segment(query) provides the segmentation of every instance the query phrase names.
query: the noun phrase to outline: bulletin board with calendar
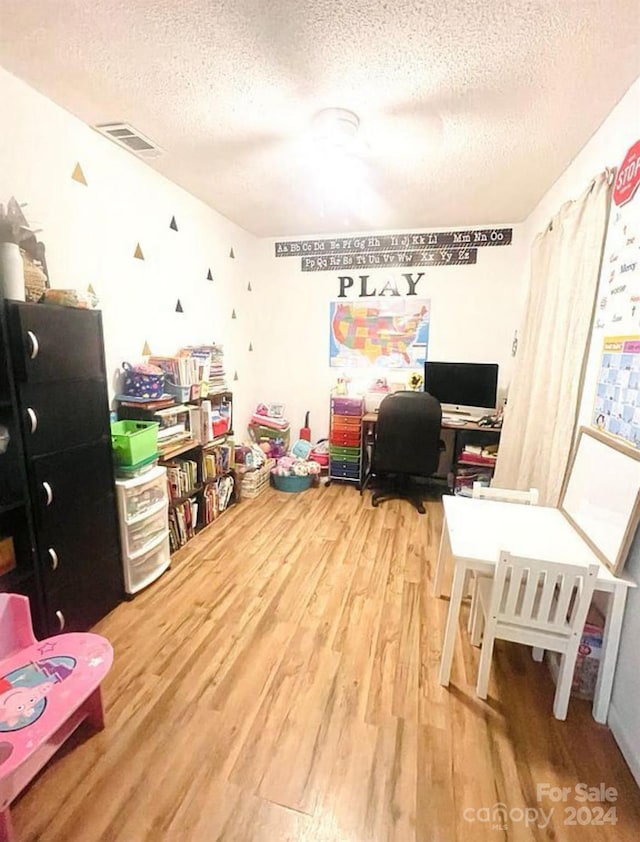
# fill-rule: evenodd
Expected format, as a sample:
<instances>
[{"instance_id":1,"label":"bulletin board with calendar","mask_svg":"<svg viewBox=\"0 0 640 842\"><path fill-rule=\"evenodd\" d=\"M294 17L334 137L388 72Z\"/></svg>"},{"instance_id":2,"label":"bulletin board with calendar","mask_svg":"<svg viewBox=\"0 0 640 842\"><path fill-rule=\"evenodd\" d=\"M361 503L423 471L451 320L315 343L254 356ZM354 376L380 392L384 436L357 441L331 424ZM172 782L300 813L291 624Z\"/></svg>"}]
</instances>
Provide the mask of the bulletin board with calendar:
<instances>
[{"instance_id":1,"label":"bulletin board with calendar","mask_svg":"<svg viewBox=\"0 0 640 842\"><path fill-rule=\"evenodd\" d=\"M593 426L640 449L640 139L630 147L615 174L609 220L604 247L594 320L593 341L599 349L599 362L590 422Z\"/></svg>"}]
</instances>

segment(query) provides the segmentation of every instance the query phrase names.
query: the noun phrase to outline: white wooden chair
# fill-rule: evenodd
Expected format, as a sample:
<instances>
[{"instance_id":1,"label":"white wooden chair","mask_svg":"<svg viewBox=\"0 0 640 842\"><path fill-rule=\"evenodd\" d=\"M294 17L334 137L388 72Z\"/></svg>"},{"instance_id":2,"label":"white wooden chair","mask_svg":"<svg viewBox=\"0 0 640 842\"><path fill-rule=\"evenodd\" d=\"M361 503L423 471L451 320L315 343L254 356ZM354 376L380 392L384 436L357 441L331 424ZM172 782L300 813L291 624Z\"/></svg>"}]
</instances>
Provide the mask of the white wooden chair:
<instances>
[{"instance_id":1,"label":"white wooden chair","mask_svg":"<svg viewBox=\"0 0 640 842\"><path fill-rule=\"evenodd\" d=\"M484 623L484 635L477 681L477 696L486 699L495 639L502 639L562 653L553 710L555 718L563 721L566 717L576 659L587 613L590 605L599 567L595 564L584 567L542 560L516 557L502 550L493 579L479 576L476 581L476 595L478 606L474 625Z\"/></svg>"},{"instance_id":2,"label":"white wooden chair","mask_svg":"<svg viewBox=\"0 0 640 842\"><path fill-rule=\"evenodd\" d=\"M538 505L539 493L537 488L531 488L527 491L521 490L497 488L486 486L474 481L472 492L472 497L476 499L483 499L527 505ZM468 632L472 633L477 607L475 597L475 582L478 575L487 576L489 574L477 574L470 570L465 590L467 593L471 588L472 598L468 624ZM541 661L545 652L536 649L533 653L534 660ZM472 641L473 645L479 645L480 641L477 636L472 634Z\"/></svg>"},{"instance_id":3,"label":"white wooden chair","mask_svg":"<svg viewBox=\"0 0 640 842\"><path fill-rule=\"evenodd\" d=\"M532 487L527 491L487 487L475 481L472 490L472 497L478 499L484 499L528 505L537 505L539 496L538 489ZM433 596L440 597L442 593L442 581L444 577L445 567L444 553L440 553L437 565L433 588ZM469 592L470 583L468 580L465 587L465 593ZM469 625L471 627L471 616Z\"/></svg>"}]
</instances>

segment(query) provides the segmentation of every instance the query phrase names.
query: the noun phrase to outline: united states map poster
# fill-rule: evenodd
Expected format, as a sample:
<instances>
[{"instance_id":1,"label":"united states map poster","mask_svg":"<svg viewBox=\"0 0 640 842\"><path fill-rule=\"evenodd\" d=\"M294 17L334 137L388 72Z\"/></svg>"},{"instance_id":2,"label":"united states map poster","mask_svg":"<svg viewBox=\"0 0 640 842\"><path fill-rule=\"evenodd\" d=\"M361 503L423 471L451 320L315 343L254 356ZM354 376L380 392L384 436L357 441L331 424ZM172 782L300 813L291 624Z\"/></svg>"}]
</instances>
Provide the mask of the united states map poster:
<instances>
[{"instance_id":1,"label":"united states map poster","mask_svg":"<svg viewBox=\"0 0 640 842\"><path fill-rule=\"evenodd\" d=\"M404 297L395 299L381 298L372 298L365 301L330 301L330 366L335 367L378 367L396 369L422 367L427 356L431 304L430 300Z\"/></svg>"}]
</instances>

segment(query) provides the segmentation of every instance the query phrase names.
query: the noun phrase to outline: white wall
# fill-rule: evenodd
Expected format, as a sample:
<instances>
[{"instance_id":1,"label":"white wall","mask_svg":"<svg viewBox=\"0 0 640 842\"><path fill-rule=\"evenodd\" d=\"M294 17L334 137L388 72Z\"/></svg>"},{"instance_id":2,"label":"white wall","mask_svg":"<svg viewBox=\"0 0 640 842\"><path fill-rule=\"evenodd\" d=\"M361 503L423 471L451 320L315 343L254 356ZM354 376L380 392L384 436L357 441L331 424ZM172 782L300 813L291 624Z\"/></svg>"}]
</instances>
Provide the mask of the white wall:
<instances>
[{"instance_id":1,"label":"white wall","mask_svg":"<svg viewBox=\"0 0 640 842\"><path fill-rule=\"evenodd\" d=\"M402 296L408 288L402 273L412 272L414 281L422 271L424 275L416 287L416 297L432 300L428 357L434 360L484 362L497 362L500 367L500 390L503 394L510 382L512 366L511 350L514 333L520 320L524 280L520 269L523 256L523 243L518 226L507 225L490 227L514 227L513 242L510 246L479 248L476 265L360 270L301 272L299 257L275 257L275 239L261 242L260 274L263 278L261 303L265 317L260 334L260 383L258 389L262 401L284 402L293 433L301 426L305 411L309 410L313 440L328 436L329 394L339 375L349 374L355 383L365 386L377 377L386 376L388 382L407 381L407 370L372 369L367 373L331 368L329 364L329 307L331 301L338 300L340 275L350 275L356 279L354 287L347 291L348 300L366 302L366 298L358 298L360 274L369 274L368 290L380 289L388 279L397 284ZM377 234L403 234L396 230Z\"/></svg>"},{"instance_id":2,"label":"white wall","mask_svg":"<svg viewBox=\"0 0 640 842\"><path fill-rule=\"evenodd\" d=\"M103 312L107 367L112 375L124 360L139 362L146 340L154 353L170 354L183 344L214 341L223 343L228 384L233 391L236 426L244 430L253 400L254 356L248 351L257 315L248 281L257 292L261 281L254 273L256 239L211 209L11 75L0 69L0 97L4 115L0 137L0 202L5 204L13 194L20 203L28 203L24 211L29 224L43 230L38 236L44 242L52 287L85 289L93 284ZM71 179L77 161L82 166L87 187ZM141 245L145 261L133 258L137 242ZM171 217L175 216L179 231L170 230ZM178 298L185 313L174 312ZM210 267L214 282L205 280ZM235 259L228 257L233 247Z\"/></svg>"},{"instance_id":3,"label":"white wall","mask_svg":"<svg viewBox=\"0 0 640 842\"><path fill-rule=\"evenodd\" d=\"M12 119L4 121L0 139L0 201L6 203L11 195L26 204L27 221L41 229L52 286L85 288L91 283L99 296L104 319L107 366L114 374L123 360L139 361L146 340L154 353L171 353L184 343L215 341L223 343L229 385L234 391L235 432L242 438L249 415L259 401L285 403L294 434L302 424L305 411L310 410L313 438L326 437L328 426L328 396L338 374L328 366L329 302L338 296L337 272L302 273L295 259L274 259L273 240L258 241L11 75L0 69L0 98ZM512 246L479 248L477 265L428 268L416 292L432 300L430 358L499 362L501 392L505 392L511 377L511 342L519 320L524 286L519 268L523 257L522 239L516 225ZM389 276L400 280L403 269L370 271L373 284ZM81 164L88 187L70 179L77 161ZM146 258L143 262L132 257L138 241ZM172 215L178 220L178 233L168 228ZM179 297L185 313L174 312ZM215 282L205 281L209 267ZM236 260L228 258L232 246Z\"/></svg>"},{"instance_id":4,"label":"white wall","mask_svg":"<svg viewBox=\"0 0 640 842\"><path fill-rule=\"evenodd\" d=\"M587 187L592 178L607 166L613 168L620 164L627 150L640 136L640 78L633 85L572 163L544 197L523 225L523 235L529 243L527 254L535 237L547 224L563 203L579 196ZM640 589L632 589L629 595L622 634L622 640L614 687L609 724L640 786L640 659ZM597 359L601 351L601 338L597 338L590 355L580 414L581 423L588 423L593 400ZM625 574L640 583L640 540L635 539L625 569ZM528 276L528 258L523 265Z\"/></svg>"}]
</instances>

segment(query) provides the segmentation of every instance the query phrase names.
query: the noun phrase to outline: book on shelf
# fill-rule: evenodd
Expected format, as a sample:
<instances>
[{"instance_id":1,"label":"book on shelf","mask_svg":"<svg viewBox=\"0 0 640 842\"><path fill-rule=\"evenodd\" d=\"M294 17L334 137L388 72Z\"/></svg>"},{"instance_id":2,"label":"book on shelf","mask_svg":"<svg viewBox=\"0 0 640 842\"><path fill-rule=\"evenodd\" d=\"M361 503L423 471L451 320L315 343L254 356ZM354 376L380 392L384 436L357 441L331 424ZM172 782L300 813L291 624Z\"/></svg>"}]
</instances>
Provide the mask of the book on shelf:
<instances>
[{"instance_id":1,"label":"book on shelf","mask_svg":"<svg viewBox=\"0 0 640 842\"><path fill-rule=\"evenodd\" d=\"M169 395L164 396L158 399L153 400L124 395L116 395L115 398L121 406L151 411L160 410L173 406L175 403L175 399Z\"/></svg>"},{"instance_id":2,"label":"book on shelf","mask_svg":"<svg viewBox=\"0 0 640 842\"><path fill-rule=\"evenodd\" d=\"M202 417L201 408L198 406L189 407L189 430L192 438L198 443L202 443L203 440L202 436L203 432L202 429Z\"/></svg>"},{"instance_id":3,"label":"book on shelf","mask_svg":"<svg viewBox=\"0 0 640 842\"><path fill-rule=\"evenodd\" d=\"M222 346L214 344L208 345L187 346L179 349L174 356L153 356L148 359L150 363L162 369L167 377L176 385L201 385L202 394L219 391L225 388L225 378L223 366L223 351Z\"/></svg>"},{"instance_id":4,"label":"book on shelf","mask_svg":"<svg viewBox=\"0 0 640 842\"><path fill-rule=\"evenodd\" d=\"M189 431L186 431L177 433L159 443L159 450L162 458L166 458L166 454L170 452L182 443L187 443L191 440Z\"/></svg>"},{"instance_id":5,"label":"book on shelf","mask_svg":"<svg viewBox=\"0 0 640 842\"><path fill-rule=\"evenodd\" d=\"M199 508L196 496L189 498L170 511L169 516L170 537L171 549L174 550L182 546L191 538L195 535L197 524Z\"/></svg>"},{"instance_id":6,"label":"book on shelf","mask_svg":"<svg viewBox=\"0 0 640 842\"><path fill-rule=\"evenodd\" d=\"M183 460L175 459L165 465L167 473L167 481L169 489L170 498L173 500L181 498L190 493L197 486L198 464L193 460Z\"/></svg>"},{"instance_id":7,"label":"book on shelf","mask_svg":"<svg viewBox=\"0 0 640 842\"><path fill-rule=\"evenodd\" d=\"M221 513L226 509L231 501L235 485L235 481L233 476L228 475L219 478L215 481L205 486L203 495L204 511L204 523L207 524L212 522Z\"/></svg>"},{"instance_id":8,"label":"book on shelf","mask_svg":"<svg viewBox=\"0 0 640 842\"><path fill-rule=\"evenodd\" d=\"M229 472L234 465L235 459L235 447L232 440L226 440L214 446L210 445L208 449L203 452L203 475L206 481L212 480Z\"/></svg>"},{"instance_id":9,"label":"book on shelf","mask_svg":"<svg viewBox=\"0 0 640 842\"><path fill-rule=\"evenodd\" d=\"M495 465L497 457L495 454L485 455L481 452L481 453L470 452L465 450L459 455L459 462L467 462L477 464L477 463L489 465Z\"/></svg>"},{"instance_id":10,"label":"book on shelf","mask_svg":"<svg viewBox=\"0 0 640 842\"><path fill-rule=\"evenodd\" d=\"M174 416L184 413L188 413L191 408L183 404L175 404L175 403L169 407L159 409L154 414L161 419L170 419Z\"/></svg>"},{"instance_id":11,"label":"book on shelf","mask_svg":"<svg viewBox=\"0 0 640 842\"><path fill-rule=\"evenodd\" d=\"M168 440L173 439L178 435L186 432L185 423L179 423L164 427L159 427L157 434L158 443L163 443Z\"/></svg>"}]
</instances>

